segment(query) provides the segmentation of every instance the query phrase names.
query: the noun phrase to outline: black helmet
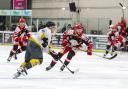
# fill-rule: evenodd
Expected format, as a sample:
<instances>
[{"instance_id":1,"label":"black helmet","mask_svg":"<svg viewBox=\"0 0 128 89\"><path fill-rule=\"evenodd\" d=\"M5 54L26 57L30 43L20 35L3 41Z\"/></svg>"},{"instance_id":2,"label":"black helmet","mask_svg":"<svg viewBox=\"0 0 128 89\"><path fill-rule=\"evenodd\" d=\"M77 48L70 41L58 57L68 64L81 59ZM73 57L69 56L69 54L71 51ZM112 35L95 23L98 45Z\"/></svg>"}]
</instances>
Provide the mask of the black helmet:
<instances>
[{"instance_id":1,"label":"black helmet","mask_svg":"<svg viewBox=\"0 0 128 89\"><path fill-rule=\"evenodd\" d=\"M46 23L46 27L56 26L55 25L55 23L50 21Z\"/></svg>"}]
</instances>

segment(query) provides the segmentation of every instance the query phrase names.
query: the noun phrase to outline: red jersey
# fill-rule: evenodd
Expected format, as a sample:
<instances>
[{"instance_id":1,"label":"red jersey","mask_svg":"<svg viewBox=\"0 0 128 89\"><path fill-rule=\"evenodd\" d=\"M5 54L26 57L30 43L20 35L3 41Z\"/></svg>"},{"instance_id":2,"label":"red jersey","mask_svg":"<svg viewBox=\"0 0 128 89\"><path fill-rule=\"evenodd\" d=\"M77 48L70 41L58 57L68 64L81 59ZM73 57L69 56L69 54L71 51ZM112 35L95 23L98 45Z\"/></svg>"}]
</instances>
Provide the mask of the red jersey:
<instances>
[{"instance_id":1,"label":"red jersey","mask_svg":"<svg viewBox=\"0 0 128 89\"><path fill-rule=\"evenodd\" d=\"M117 42L117 37L119 36L118 32L114 32L110 31L111 32L108 32L107 36L108 34L108 42L107 40L108 44L109 45L115 45Z\"/></svg>"},{"instance_id":2,"label":"red jersey","mask_svg":"<svg viewBox=\"0 0 128 89\"><path fill-rule=\"evenodd\" d=\"M79 37L77 34L75 34L74 30L68 30L63 33L62 42L62 46L65 47L69 47L73 48L71 47L78 48L82 47L82 45L83 43L87 45L89 48L89 45L92 49L92 42L85 34L81 34Z\"/></svg>"},{"instance_id":3,"label":"red jersey","mask_svg":"<svg viewBox=\"0 0 128 89\"><path fill-rule=\"evenodd\" d=\"M12 36L14 41L16 41L19 37L22 41L28 38L29 35L30 37L30 32L27 28L26 26L22 28L19 26L17 26L13 34L13 36Z\"/></svg>"}]
</instances>

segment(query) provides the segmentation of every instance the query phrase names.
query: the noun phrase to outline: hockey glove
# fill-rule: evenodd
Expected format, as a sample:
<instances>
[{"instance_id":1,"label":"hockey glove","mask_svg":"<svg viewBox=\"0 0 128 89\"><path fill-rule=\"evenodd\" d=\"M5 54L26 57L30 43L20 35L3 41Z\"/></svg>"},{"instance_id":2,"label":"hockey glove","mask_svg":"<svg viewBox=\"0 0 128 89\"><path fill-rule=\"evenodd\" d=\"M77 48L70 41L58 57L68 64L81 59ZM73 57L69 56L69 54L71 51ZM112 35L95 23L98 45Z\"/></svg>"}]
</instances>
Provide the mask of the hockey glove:
<instances>
[{"instance_id":1,"label":"hockey glove","mask_svg":"<svg viewBox=\"0 0 128 89\"><path fill-rule=\"evenodd\" d=\"M87 49L87 55L92 55L92 45L89 45Z\"/></svg>"},{"instance_id":2,"label":"hockey glove","mask_svg":"<svg viewBox=\"0 0 128 89\"><path fill-rule=\"evenodd\" d=\"M87 50L87 55L92 55L92 50Z\"/></svg>"},{"instance_id":3,"label":"hockey glove","mask_svg":"<svg viewBox=\"0 0 128 89\"><path fill-rule=\"evenodd\" d=\"M27 42L28 37L25 36L21 39L25 42Z\"/></svg>"},{"instance_id":4,"label":"hockey glove","mask_svg":"<svg viewBox=\"0 0 128 89\"><path fill-rule=\"evenodd\" d=\"M20 36L19 38L18 36L15 40L16 42L20 42L21 40Z\"/></svg>"},{"instance_id":5,"label":"hockey glove","mask_svg":"<svg viewBox=\"0 0 128 89\"><path fill-rule=\"evenodd\" d=\"M48 38L44 38L42 39L43 41L42 45L44 48L47 47L48 43Z\"/></svg>"}]
</instances>

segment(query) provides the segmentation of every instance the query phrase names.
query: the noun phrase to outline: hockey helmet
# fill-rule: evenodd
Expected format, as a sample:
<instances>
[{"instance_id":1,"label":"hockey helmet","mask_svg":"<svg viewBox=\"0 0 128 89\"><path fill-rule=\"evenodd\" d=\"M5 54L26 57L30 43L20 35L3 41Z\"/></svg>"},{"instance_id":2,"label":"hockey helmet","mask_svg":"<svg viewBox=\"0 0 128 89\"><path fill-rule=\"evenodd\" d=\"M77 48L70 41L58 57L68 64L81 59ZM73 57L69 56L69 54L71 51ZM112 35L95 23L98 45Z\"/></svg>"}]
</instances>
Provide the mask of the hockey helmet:
<instances>
[{"instance_id":1,"label":"hockey helmet","mask_svg":"<svg viewBox=\"0 0 128 89\"><path fill-rule=\"evenodd\" d=\"M109 27L111 28L115 25L111 25Z\"/></svg>"},{"instance_id":2,"label":"hockey helmet","mask_svg":"<svg viewBox=\"0 0 128 89\"><path fill-rule=\"evenodd\" d=\"M76 24L72 27L75 29L83 29L84 28L82 24L80 23Z\"/></svg>"},{"instance_id":3,"label":"hockey helmet","mask_svg":"<svg viewBox=\"0 0 128 89\"><path fill-rule=\"evenodd\" d=\"M112 32L116 32L117 30L117 26L114 26L114 25L110 28Z\"/></svg>"},{"instance_id":4,"label":"hockey helmet","mask_svg":"<svg viewBox=\"0 0 128 89\"><path fill-rule=\"evenodd\" d=\"M76 34L78 35L82 35L83 33L84 28L82 24L80 23L76 24L73 26L73 30L74 29Z\"/></svg>"},{"instance_id":5,"label":"hockey helmet","mask_svg":"<svg viewBox=\"0 0 128 89\"><path fill-rule=\"evenodd\" d=\"M26 23L26 20L24 18L20 18L19 21L19 23Z\"/></svg>"},{"instance_id":6,"label":"hockey helmet","mask_svg":"<svg viewBox=\"0 0 128 89\"><path fill-rule=\"evenodd\" d=\"M46 23L46 27L50 27L55 26L55 23L50 21Z\"/></svg>"}]
</instances>

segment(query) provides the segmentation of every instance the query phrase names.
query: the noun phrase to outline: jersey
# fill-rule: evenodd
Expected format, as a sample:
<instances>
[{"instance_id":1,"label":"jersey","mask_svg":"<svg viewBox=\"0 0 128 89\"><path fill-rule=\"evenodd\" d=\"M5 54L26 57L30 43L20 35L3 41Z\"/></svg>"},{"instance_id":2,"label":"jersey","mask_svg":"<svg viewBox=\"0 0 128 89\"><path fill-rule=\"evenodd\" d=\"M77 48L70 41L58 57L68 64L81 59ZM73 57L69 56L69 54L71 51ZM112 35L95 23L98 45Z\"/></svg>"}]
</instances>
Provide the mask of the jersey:
<instances>
[{"instance_id":1,"label":"jersey","mask_svg":"<svg viewBox=\"0 0 128 89\"><path fill-rule=\"evenodd\" d=\"M30 36L30 31L29 31L27 26L25 26L22 28L19 26L17 26L12 36L14 45L16 43L21 43L22 45L20 46L25 45L26 45L26 41L27 41L29 34Z\"/></svg>"},{"instance_id":2,"label":"jersey","mask_svg":"<svg viewBox=\"0 0 128 89\"><path fill-rule=\"evenodd\" d=\"M126 32L126 20L124 19L122 19L120 23L117 25L121 27L121 28L119 32L120 35L125 36L126 35L125 30Z\"/></svg>"},{"instance_id":3,"label":"jersey","mask_svg":"<svg viewBox=\"0 0 128 89\"><path fill-rule=\"evenodd\" d=\"M48 45L52 44L51 43L51 40L52 34L50 29L46 27L47 28L40 29L38 33L38 37L40 42L43 43L43 40L41 38L41 34L43 33L45 38L48 38Z\"/></svg>"},{"instance_id":4,"label":"jersey","mask_svg":"<svg viewBox=\"0 0 128 89\"><path fill-rule=\"evenodd\" d=\"M108 38L107 45L111 45L112 46L113 45L114 47L117 43L117 39L119 35L118 32L115 32L109 31L107 34L108 37L106 38Z\"/></svg>"},{"instance_id":5,"label":"jersey","mask_svg":"<svg viewBox=\"0 0 128 89\"><path fill-rule=\"evenodd\" d=\"M51 45L51 39L52 35L51 30L47 27L44 28L39 30L39 32L38 32L36 37L35 35L35 39L39 41L40 44L44 44L46 42L42 39L45 38L46 38L48 43L46 44L48 45L44 48L42 49L46 50L44 51L48 53L49 49L49 47L48 46Z\"/></svg>"},{"instance_id":6,"label":"jersey","mask_svg":"<svg viewBox=\"0 0 128 89\"><path fill-rule=\"evenodd\" d=\"M62 41L62 47L67 47L79 49L81 48L83 43L87 45L88 47L89 48L92 49L92 44L93 45L91 40L84 34L79 35L81 36L76 35L74 30L67 30L69 31L65 31L63 34ZM91 47L91 48L90 48L90 47Z\"/></svg>"}]
</instances>

